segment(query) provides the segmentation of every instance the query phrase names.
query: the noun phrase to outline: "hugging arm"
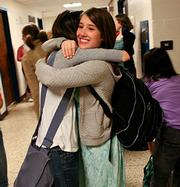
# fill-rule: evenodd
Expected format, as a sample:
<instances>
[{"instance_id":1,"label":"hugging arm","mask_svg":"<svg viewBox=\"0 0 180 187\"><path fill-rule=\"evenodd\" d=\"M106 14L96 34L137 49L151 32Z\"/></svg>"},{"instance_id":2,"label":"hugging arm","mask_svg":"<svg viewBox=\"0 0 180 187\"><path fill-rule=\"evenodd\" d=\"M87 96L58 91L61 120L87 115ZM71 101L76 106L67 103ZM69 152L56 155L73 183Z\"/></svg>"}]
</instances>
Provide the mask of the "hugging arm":
<instances>
[{"instance_id":1,"label":"hugging arm","mask_svg":"<svg viewBox=\"0 0 180 187\"><path fill-rule=\"evenodd\" d=\"M60 47L62 43L62 42L66 40L66 38L62 37L58 37L60 38L53 38L48 40L41 45L42 49L46 52L48 53L54 50L55 49L61 48Z\"/></svg>"},{"instance_id":2,"label":"hugging arm","mask_svg":"<svg viewBox=\"0 0 180 187\"><path fill-rule=\"evenodd\" d=\"M129 56L127 52L113 49L109 49L98 48L94 49L77 49L75 57L73 54L73 59L69 59L69 60L65 62L68 63L67 66L68 67L76 65L85 61L92 60L103 60L111 62L123 62L129 60ZM61 44L66 40L64 37L60 37L58 38L54 38L49 40L42 44L42 49L47 52L50 52L54 50L55 49L60 48ZM73 41L71 40L67 40L66 42L67 44ZM73 49L69 49L71 51ZM68 48L67 50L65 51L68 51Z\"/></svg>"},{"instance_id":3,"label":"hugging arm","mask_svg":"<svg viewBox=\"0 0 180 187\"><path fill-rule=\"evenodd\" d=\"M59 62L56 66L56 68L60 69L63 68L71 67L77 65L86 61L93 60L98 60L107 61L115 63L122 62L127 59L128 59L129 55L128 56L127 52L113 49L105 49L101 48L93 49L82 49L78 48L74 57L70 59L63 58L63 55L61 51L57 53L61 53L57 55L61 56L60 57L59 59L63 59L64 60L59 60ZM128 57L125 56L127 53Z\"/></svg>"},{"instance_id":4,"label":"hugging arm","mask_svg":"<svg viewBox=\"0 0 180 187\"><path fill-rule=\"evenodd\" d=\"M36 63L36 74L38 78L39 81L51 88L53 85L52 81L51 81L54 76L57 78L59 73L59 75L60 77L62 72L57 70L58 69L62 69L74 66L86 61L93 60L106 60L116 62L120 62L122 58L122 51L118 50L108 49L103 49L99 48L97 49L78 49L75 56L71 59L65 59L62 54L61 51L58 51L56 55L57 57L59 54L59 58L57 58L55 62L54 67L47 65L45 59L42 59L38 60L38 63ZM55 75L56 73L56 77Z\"/></svg>"},{"instance_id":5,"label":"hugging arm","mask_svg":"<svg viewBox=\"0 0 180 187\"><path fill-rule=\"evenodd\" d=\"M70 59L67 59L63 57L62 51L58 51L57 55L59 58L58 62L55 67L59 69L75 66L76 65L82 63L86 61L93 60L100 60L118 63L125 61L129 59L129 56L127 52L119 50L113 49L105 49L101 48L91 49L82 49L78 48L74 57ZM51 47L48 48L49 50ZM39 64L35 65L38 66L38 65ZM54 43L53 45L55 46ZM41 61L40 59L39 62ZM47 46L46 48L47 50Z\"/></svg>"},{"instance_id":6,"label":"hugging arm","mask_svg":"<svg viewBox=\"0 0 180 187\"><path fill-rule=\"evenodd\" d=\"M98 60L92 61L88 61L83 63L76 66L71 67L62 69L58 69L51 66L45 63L45 59L41 59L41 62L36 63L38 64L38 65L36 69L36 73L39 80L48 87L52 89L63 88L80 87L98 83L98 82L102 81L107 74L107 71L110 71L106 62L102 61L96 61Z\"/></svg>"}]
</instances>

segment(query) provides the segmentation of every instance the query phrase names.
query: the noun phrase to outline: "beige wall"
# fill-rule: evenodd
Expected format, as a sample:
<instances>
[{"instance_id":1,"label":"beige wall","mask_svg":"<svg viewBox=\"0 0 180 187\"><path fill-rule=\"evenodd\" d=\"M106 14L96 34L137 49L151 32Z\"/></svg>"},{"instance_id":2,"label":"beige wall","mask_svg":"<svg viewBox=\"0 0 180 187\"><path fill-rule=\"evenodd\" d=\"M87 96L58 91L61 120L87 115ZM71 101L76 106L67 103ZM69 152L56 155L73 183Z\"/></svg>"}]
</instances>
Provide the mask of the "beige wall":
<instances>
[{"instance_id":1,"label":"beige wall","mask_svg":"<svg viewBox=\"0 0 180 187\"><path fill-rule=\"evenodd\" d=\"M153 46L160 46L160 41L169 40L173 40L174 47L173 50L168 50L168 52L171 58L175 68L179 74L180 72L180 5L179 0L170 0L172 1L166 0L152 0L152 4L153 10L152 8L153 21L152 19L153 27Z\"/></svg>"},{"instance_id":2,"label":"beige wall","mask_svg":"<svg viewBox=\"0 0 180 187\"><path fill-rule=\"evenodd\" d=\"M137 76L140 77L142 76L141 61L141 54L140 37L140 22L145 20L149 20L149 25L150 41L151 44L152 40L152 21L151 23L152 17L152 8L151 0L128 0L128 14L130 18L132 18L134 26L134 30L136 37L135 43L134 46L135 52L134 56L135 64L137 71Z\"/></svg>"},{"instance_id":3,"label":"beige wall","mask_svg":"<svg viewBox=\"0 0 180 187\"><path fill-rule=\"evenodd\" d=\"M43 17L43 25L45 30L47 31L51 31L52 26L56 18L56 16L51 16L49 17Z\"/></svg>"},{"instance_id":4,"label":"beige wall","mask_svg":"<svg viewBox=\"0 0 180 187\"><path fill-rule=\"evenodd\" d=\"M171 1L167 0L128 0L128 4L129 16L135 17L134 18L135 22L135 32L136 36L135 49L135 59L138 75L140 78L142 75L141 64L140 51L141 53L140 44L140 37L139 39L140 31L140 21L147 20L149 21L149 30L150 48L155 47L160 47L160 41L169 40L173 40L174 44L174 48L173 50L169 50L168 52L173 62L175 68L178 73L180 73L180 62L179 64L180 55L179 50L180 52L180 39L179 35L180 31L180 5L179 0L175 0Z\"/></svg>"}]
</instances>

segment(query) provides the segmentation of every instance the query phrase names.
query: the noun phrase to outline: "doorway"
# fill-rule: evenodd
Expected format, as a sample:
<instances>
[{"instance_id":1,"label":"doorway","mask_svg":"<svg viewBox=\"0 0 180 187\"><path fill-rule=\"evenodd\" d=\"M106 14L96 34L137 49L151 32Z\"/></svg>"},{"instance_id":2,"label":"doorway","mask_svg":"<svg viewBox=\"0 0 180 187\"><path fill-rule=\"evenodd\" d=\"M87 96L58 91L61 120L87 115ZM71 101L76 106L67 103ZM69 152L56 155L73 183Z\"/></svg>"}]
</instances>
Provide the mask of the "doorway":
<instances>
[{"instance_id":1,"label":"doorway","mask_svg":"<svg viewBox=\"0 0 180 187\"><path fill-rule=\"evenodd\" d=\"M2 82L4 89L4 93L7 106L11 104L12 102L20 100L19 99L19 93L17 80L16 73L16 69L15 65L14 56L11 39L10 33L8 20L7 13L5 10L0 9L0 52L0 69L2 77Z\"/></svg>"}]
</instances>

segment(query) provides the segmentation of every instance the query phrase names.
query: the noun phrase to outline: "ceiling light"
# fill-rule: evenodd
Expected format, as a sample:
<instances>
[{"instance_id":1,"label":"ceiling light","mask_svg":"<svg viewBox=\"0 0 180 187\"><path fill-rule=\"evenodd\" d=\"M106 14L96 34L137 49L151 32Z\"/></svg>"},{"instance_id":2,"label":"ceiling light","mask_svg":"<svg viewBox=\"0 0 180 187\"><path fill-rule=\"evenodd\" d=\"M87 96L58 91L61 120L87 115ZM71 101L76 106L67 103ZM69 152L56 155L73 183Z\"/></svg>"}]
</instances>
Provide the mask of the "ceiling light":
<instances>
[{"instance_id":1,"label":"ceiling light","mask_svg":"<svg viewBox=\"0 0 180 187\"><path fill-rule=\"evenodd\" d=\"M67 8L78 7L82 6L82 3L70 3L68 4L64 4L63 7Z\"/></svg>"}]
</instances>

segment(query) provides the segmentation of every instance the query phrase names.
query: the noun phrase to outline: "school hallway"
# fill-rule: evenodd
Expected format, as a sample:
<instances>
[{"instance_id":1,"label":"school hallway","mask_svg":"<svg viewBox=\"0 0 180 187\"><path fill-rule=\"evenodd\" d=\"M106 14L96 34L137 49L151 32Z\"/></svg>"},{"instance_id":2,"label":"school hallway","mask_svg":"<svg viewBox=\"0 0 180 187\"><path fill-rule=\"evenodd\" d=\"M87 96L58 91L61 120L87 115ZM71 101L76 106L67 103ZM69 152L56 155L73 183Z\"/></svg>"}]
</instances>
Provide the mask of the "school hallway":
<instances>
[{"instance_id":1,"label":"school hallway","mask_svg":"<svg viewBox=\"0 0 180 187\"><path fill-rule=\"evenodd\" d=\"M27 150L30 140L35 128L37 122L36 117L33 111L33 102L22 102L20 103L11 105L8 109L8 115L0 122L0 126L2 130L6 152L8 164L8 169L9 187L13 187L13 183L21 165ZM127 183L126 187L142 187L143 169L148 160L150 155L148 151L125 151L126 167L126 183Z\"/></svg>"}]
</instances>

